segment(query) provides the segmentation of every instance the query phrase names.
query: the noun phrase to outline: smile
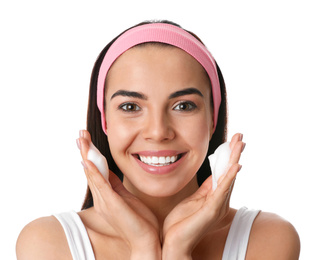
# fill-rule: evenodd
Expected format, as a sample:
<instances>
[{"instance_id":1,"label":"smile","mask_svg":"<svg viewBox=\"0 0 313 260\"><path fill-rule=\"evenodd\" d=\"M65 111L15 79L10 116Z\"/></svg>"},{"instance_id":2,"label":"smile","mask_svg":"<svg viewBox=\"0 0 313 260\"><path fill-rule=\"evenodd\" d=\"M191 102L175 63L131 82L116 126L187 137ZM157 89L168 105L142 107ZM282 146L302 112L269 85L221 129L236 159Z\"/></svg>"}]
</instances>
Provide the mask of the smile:
<instances>
[{"instance_id":1,"label":"smile","mask_svg":"<svg viewBox=\"0 0 313 260\"><path fill-rule=\"evenodd\" d=\"M167 166L173 163L174 163L181 158L182 155L180 154L181 155L169 156L163 156L159 157L155 156L148 156L138 155L138 157L140 160L142 162L148 165L154 166L158 167Z\"/></svg>"},{"instance_id":2,"label":"smile","mask_svg":"<svg viewBox=\"0 0 313 260\"><path fill-rule=\"evenodd\" d=\"M174 171L176 169L181 165L186 157L187 152L181 152L170 150L163 150L161 151L143 151L133 154L133 156L140 167L145 171L152 174L167 174Z\"/></svg>"}]
</instances>

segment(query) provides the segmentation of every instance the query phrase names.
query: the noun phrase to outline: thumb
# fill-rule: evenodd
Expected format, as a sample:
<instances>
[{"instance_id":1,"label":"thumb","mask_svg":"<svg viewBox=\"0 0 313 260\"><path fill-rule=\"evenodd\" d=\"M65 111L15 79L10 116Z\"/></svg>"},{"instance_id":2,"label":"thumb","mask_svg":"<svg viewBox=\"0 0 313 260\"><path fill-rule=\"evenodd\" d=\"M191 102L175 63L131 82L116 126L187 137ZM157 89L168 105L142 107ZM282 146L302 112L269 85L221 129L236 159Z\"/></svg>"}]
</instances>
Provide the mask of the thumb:
<instances>
[{"instance_id":1,"label":"thumb","mask_svg":"<svg viewBox=\"0 0 313 260\"><path fill-rule=\"evenodd\" d=\"M195 195L199 194L202 197L207 196L210 192L211 190L212 192L212 175L208 177L202 184L196 192Z\"/></svg>"},{"instance_id":2,"label":"thumb","mask_svg":"<svg viewBox=\"0 0 313 260\"><path fill-rule=\"evenodd\" d=\"M110 170L109 173L109 180L111 184L113 190L121 196L125 196L130 194L126 189L123 184L119 177Z\"/></svg>"}]
</instances>

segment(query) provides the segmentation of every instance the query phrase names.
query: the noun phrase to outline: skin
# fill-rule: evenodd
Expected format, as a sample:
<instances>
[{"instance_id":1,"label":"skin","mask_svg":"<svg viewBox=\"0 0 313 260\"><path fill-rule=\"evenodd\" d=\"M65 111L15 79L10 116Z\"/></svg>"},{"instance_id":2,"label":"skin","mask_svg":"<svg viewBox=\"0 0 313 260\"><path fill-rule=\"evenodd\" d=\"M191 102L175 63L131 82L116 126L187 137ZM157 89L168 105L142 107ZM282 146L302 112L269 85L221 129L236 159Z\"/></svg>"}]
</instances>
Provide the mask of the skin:
<instances>
[{"instance_id":1,"label":"skin","mask_svg":"<svg viewBox=\"0 0 313 260\"><path fill-rule=\"evenodd\" d=\"M210 96L209 81L201 65L182 50L175 48L168 48L162 49L165 55L171 53L171 58L164 60L164 56L158 54L154 46L144 48L135 48L123 54L112 67L107 80L106 97L106 115L108 139L112 155L125 177L124 186L139 198L147 204L156 205L154 207L168 209L161 215L167 215L169 210L181 200L181 196L185 197L194 193L198 188L195 173L201 165L206 154L213 129ZM146 150L150 151L167 150L173 150L185 153L184 162L171 175L154 175L148 174L140 168L132 155ZM168 98L175 92L193 87L199 90L203 97L196 94L182 96L175 98ZM120 95L110 98L121 89L144 94L147 99L131 98ZM125 112L116 108L126 102L132 102L141 109L136 112ZM184 112L176 109L180 102L194 102L197 107L193 110ZM200 130L196 136L192 126L196 126ZM153 210L155 214L159 214L158 210ZM160 220L163 216L157 216Z\"/></svg>"},{"instance_id":2,"label":"skin","mask_svg":"<svg viewBox=\"0 0 313 260\"><path fill-rule=\"evenodd\" d=\"M245 145L242 141L242 134L235 134L231 141L230 170L219 180L217 189L213 192L211 176L198 188L195 174L205 158L212 132L212 112L208 79L201 65L184 51L173 47L162 48L154 46L146 46L134 48L124 53L114 64L109 72L105 94L107 131L110 148L114 159L124 174L123 184L111 171L109 178L111 187L93 164L86 159L91 140L88 131L80 131L80 136L77 142L82 155L84 169L94 200L94 207L78 213L86 228L97 259L143 259L221 259L228 232L236 211L228 206L237 173L241 168L239 160ZM274 214L262 212L257 216L252 228L246 259L298 259L300 247L299 237L291 224ZM72 259L62 227L53 216L39 219L27 225L21 233L17 243L17 259ZM134 155L144 151L158 151L161 150L173 150L184 154L179 164L174 170L162 175L151 174L140 167ZM172 95L188 88L197 89L202 95L196 93L180 95ZM140 93L135 97L124 96L125 91Z\"/></svg>"}]
</instances>

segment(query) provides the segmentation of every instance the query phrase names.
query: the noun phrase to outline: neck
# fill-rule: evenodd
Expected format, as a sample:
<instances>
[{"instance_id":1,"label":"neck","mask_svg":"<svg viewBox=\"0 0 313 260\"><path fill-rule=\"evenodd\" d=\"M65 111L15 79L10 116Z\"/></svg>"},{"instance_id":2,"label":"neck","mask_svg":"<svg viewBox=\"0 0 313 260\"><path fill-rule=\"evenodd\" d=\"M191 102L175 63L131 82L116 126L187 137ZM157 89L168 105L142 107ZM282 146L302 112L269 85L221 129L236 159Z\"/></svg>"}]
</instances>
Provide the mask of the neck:
<instances>
[{"instance_id":1,"label":"neck","mask_svg":"<svg viewBox=\"0 0 313 260\"><path fill-rule=\"evenodd\" d=\"M185 187L175 194L170 196L164 197L158 197L150 196L133 187L130 189L127 187L131 193L135 196L148 207L157 218L159 222L160 227L163 226L163 222L167 215L171 212L174 207L186 198L192 195L199 187L197 181L197 176L195 175L194 177Z\"/></svg>"}]
</instances>

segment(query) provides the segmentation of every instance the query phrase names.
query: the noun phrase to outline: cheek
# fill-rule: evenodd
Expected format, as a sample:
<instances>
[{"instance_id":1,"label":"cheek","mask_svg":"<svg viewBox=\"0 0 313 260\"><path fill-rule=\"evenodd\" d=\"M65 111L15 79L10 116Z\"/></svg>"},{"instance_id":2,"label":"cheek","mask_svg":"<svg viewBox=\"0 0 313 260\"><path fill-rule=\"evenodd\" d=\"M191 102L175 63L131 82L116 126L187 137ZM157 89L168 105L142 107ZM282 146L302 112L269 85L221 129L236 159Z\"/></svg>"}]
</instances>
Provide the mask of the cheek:
<instances>
[{"instance_id":1,"label":"cheek","mask_svg":"<svg viewBox=\"0 0 313 260\"><path fill-rule=\"evenodd\" d=\"M209 147L209 143L211 135L210 121L206 121L205 117L201 117L196 120L191 121L179 126L180 130L181 139L184 140L185 144L189 147L190 153L188 160L190 164L188 169L194 174L196 173L202 164L205 159Z\"/></svg>"},{"instance_id":2,"label":"cheek","mask_svg":"<svg viewBox=\"0 0 313 260\"><path fill-rule=\"evenodd\" d=\"M190 120L189 122L187 121L180 121L179 124L178 128L181 136L183 136L186 141L192 146L195 147L199 147L200 150L208 148L208 144L210 140L211 132L211 124L209 120L208 121L206 117L198 117L198 118Z\"/></svg>"},{"instance_id":3,"label":"cheek","mask_svg":"<svg viewBox=\"0 0 313 260\"><path fill-rule=\"evenodd\" d=\"M136 124L132 125L132 127L123 120L118 119L120 118L114 117L108 117L107 123L107 134L111 152L114 159L115 159L118 154L122 154L126 153L128 148L132 143L136 135L137 130L136 128Z\"/></svg>"}]
</instances>

